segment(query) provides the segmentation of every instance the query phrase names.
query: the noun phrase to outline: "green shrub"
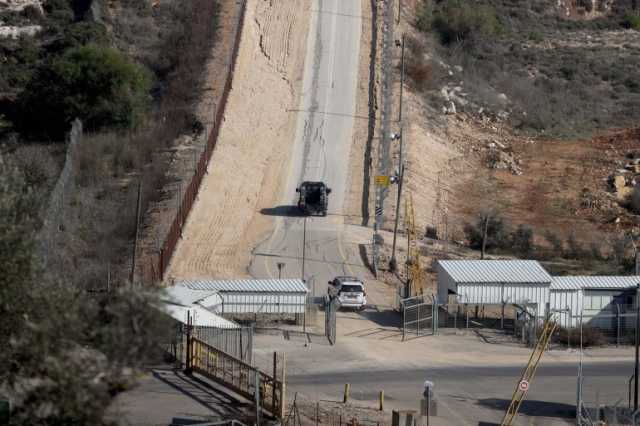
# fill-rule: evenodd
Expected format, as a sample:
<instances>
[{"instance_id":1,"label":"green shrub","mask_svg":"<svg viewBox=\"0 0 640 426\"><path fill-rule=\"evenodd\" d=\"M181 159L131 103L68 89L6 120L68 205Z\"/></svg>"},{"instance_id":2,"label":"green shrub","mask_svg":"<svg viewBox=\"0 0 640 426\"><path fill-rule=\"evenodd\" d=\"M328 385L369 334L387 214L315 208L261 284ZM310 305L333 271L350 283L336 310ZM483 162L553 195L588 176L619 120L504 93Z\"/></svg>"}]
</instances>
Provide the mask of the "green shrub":
<instances>
[{"instance_id":1,"label":"green shrub","mask_svg":"<svg viewBox=\"0 0 640 426\"><path fill-rule=\"evenodd\" d=\"M530 226L521 224L512 234L513 249L515 253L517 253L523 257L528 257L532 254L534 250L533 235L534 235L533 230Z\"/></svg>"},{"instance_id":2,"label":"green shrub","mask_svg":"<svg viewBox=\"0 0 640 426\"><path fill-rule=\"evenodd\" d=\"M581 244L577 239L576 233L573 229L569 234L567 238L567 248L565 256L570 259L577 259L585 257L585 251Z\"/></svg>"},{"instance_id":3,"label":"green shrub","mask_svg":"<svg viewBox=\"0 0 640 426\"><path fill-rule=\"evenodd\" d=\"M21 128L29 134L61 139L74 118L80 118L88 129L96 130L111 126L119 128L132 128L140 124L148 107L149 101L150 78L144 69L129 61L124 55L113 49L100 47L92 44L68 50L60 57L48 62L37 71L27 86L20 100L20 115L17 120Z\"/></svg>"},{"instance_id":4,"label":"green shrub","mask_svg":"<svg viewBox=\"0 0 640 426\"><path fill-rule=\"evenodd\" d=\"M629 12L623 17L622 24L623 27L628 29L632 29L638 31L640 31L640 13L635 13Z\"/></svg>"},{"instance_id":5,"label":"green shrub","mask_svg":"<svg viewBox=\"0 0 640 426\"><path fill-rule=\"evenodd\" d=\"M415 26L422 32L427 32L431 30L433 15L433 9L432 4L430 0L424 0L417 9Z\"/></svg>"},{"instance_id":6,"label":"green shrub","mask_svg":"<svg viewBox=\"0 0 640 426\"><path fill-rule=\"evenodd\" d=\"M501 26L498 20L495 10L490 5L483 5L467 2L460 0L449 0L441 3L432 13L431 24L431 28L439 34L441 42L445 45L458 42L467 41L471 41L476 38L494 35L498 34L501 30Z\"/></svg>"},{"instance_id":7,"label":"green shrub","mask_svg":"<svg viewBox=\"0 0 640 426\"><path fill-rule=\"evenodd\" d=\"M106 29L103 24L92 22L82 21L67 26L65 27L63 36L59 43L61 49L66 49L79 47L90 43L103 46L107 46L109 44L109 40Z\"/></svg>"},{"instance_id":8,"label":"green shrub","mask_svg":"<svg viewBox=\"0 0 640 426\"><path fill-rule=\"evenodd\" d=\"M487 228L486 250L499 249L503 249L509 246L511 241L508 223L501 217L494 214L490 214L488 219ZM464 229L465 235L471 248L476 249L481 249L483 242L484 227L487 214L480 214L475 224L467 224Z\"/></svg>"},{"instance_id":9,"label":"green shrub","mask_svg":"<svg viewBox=\"0 0 640 426\"><path fill-rule=\"evenodd\" d=\"M530 31L528 35L529 40L536 43L542 42L544 39L543 35L540 32L536 31Z\"/></svg>"}]
</instances>

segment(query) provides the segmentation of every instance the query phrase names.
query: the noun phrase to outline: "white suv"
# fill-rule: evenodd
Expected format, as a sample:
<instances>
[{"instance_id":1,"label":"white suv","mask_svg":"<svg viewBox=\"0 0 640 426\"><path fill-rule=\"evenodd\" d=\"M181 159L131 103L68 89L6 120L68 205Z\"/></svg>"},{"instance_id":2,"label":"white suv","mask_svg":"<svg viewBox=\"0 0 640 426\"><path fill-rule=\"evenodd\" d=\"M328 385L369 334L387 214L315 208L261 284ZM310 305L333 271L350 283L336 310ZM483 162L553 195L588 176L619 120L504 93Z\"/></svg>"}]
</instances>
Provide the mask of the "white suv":
<instances>
[{"instance_id":1,"label":"white suv","mask_svg":"<svg viewBox=\"0 0 640 426\"><path fill-rule=\"evenodd\" d=\"M342 307L351 308L362 310L366 307L366 294L363 282L355 277L344 276L340 276L331 281L328 282L329 286L328 291L329 295L337 297Z\"/></svg>"}]
</instances>

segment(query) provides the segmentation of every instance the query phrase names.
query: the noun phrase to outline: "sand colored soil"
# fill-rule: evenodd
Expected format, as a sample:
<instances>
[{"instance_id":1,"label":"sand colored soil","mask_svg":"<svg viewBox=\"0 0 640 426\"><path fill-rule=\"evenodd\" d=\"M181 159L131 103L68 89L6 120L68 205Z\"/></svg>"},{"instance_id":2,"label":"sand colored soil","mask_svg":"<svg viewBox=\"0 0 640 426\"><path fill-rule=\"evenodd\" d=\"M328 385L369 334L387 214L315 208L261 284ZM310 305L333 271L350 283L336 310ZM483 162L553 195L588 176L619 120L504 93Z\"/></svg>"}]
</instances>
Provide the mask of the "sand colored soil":
<instances>
[{"instance_id":1,"label":"sand colored soil","mask_svg":"<svg viewBox=\"0 0 640 426\"><path fill-rule=\"evenodd\" d=\"M288 111L298 103L305 55L306 39L310 3L302 2L249 0L234 81L218 143L195 205L189 217L185 231L172 260L169 273L170 278L218 277L227 278L245 275L252 247L270 228L273 218L261 214L259 210L274 206L279 185L285 173L291 146L293 142L296 116Z\"/></svg>"}]
</instances>

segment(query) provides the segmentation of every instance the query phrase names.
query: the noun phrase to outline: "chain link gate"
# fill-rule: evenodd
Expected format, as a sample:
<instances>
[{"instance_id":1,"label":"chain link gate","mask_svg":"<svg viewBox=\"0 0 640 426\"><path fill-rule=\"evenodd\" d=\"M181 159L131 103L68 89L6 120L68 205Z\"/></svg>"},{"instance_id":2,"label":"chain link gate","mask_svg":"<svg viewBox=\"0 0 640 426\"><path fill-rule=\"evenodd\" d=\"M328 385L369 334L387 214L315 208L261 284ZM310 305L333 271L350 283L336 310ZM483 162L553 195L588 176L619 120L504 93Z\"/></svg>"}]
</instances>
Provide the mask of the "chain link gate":
<instances>
[{"instance_id":1,"label":"chain link gate","mask_svg":"<svg viewBox=\"0 0 640 426\"><path fill-rule=\"evenodd\" d=\"M336 341L336 313L340 306L338 298L334 297L326 296L324 300L325 320L325 333L330 345L334 345Z\"/></svg>"},{"instance_id":2,"label":"chain link gate","mask_svg":"<svg viewBox=\"0 0 640 426\"><path fill-rule=\"evenodd\" d=\"M435 331L435 327L437 323L437 316L438 312L437 307L431 297L418 296L410 298L404 299L400 303L403 316L403 341L409 335L414 335L417 337L427 335L433 335Z\"/></svg>"}]
</instances>

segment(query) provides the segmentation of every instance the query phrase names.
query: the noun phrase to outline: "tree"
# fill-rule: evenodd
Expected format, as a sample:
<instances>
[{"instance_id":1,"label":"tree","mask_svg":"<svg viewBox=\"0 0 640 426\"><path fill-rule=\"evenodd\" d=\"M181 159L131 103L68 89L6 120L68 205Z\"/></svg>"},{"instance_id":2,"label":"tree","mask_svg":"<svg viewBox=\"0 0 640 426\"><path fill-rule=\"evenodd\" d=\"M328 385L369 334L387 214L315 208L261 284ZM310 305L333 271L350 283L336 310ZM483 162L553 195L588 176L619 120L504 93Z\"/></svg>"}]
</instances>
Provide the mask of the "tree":
<instances>
[{"instance_id":1,"label":"tree","mask_svg":"<svg viewBox=\"0 0 640 426\"><path fill-rule=\"evenodd\" d=\"M48 283L40 278L34 253L36 234L40 226L38 215L41 197L27 184L21 172L0 157L0 319L0 392L3 398L9 398L13 405L11 421L16 425L34 425L103 424L104 413L114 394L131 380L131 374L127 375L127 369L135 369L143 365L157 353L160 343L165 342L169 330L168 317L157 311L155 295L135 290L122 290L107 294L91 294L68 283Z\"/></svg>"},{"instance_id":2,"label":"tree","mask_svg":"<svg viewBox=\"0 0 640 426\"><path fill-rule=\"evenodd\" d=\"M0 319L0 347L6 348L7 340L12 333L21 331L22 322L14 315L22 313L21 309L28 303L34 264L33 260L34 238L35 230L39 227L38 210L40 203L40 197L25 181L19 170L0 155Z\"/></svg>"},{"instance_id":3,"label":"tree","mask_svg":"<svg viewBox=\"0 0 640 426\"><path fill-rule=\"evenodd\" d=\"M533 252L534 248L533 239L533 230L530 226L521 224L513 233L512 236L513 243L512 246L514 251L523 257L530 257Z\"/></svg>"},{"instance_id":4,"label":"tree","mask_svg":"<svg viewBox=\"0 0 640 426\"><path fill-rule=\"evenodd\" d=\"M471 248L480 249L483 247L483 241L487 250L499 248L505 248L510 244L509 231L509 225L502 217L494 213L485 212L479 215L475 224L467 224L464 229L465 234ZM486 227L486 242L484 238L485 231Z\"/></svg>"},{"instance_id":5,"label":"tree","mask_svg":"<svg viewBox=\"0 0 640 426\"><path fill-rule=\"evenodd\" d=\"M28 84L20 100L19 115L16 120L19 126L28 134L62 140L72 120L76 118L82 119L88 129L97 130L107 127L132 128L140 124L149 105L150 78L145 69L131 62L122 54L115 49L90 44L69 49L61 56L46 63L39 68Z\"/></svg>"}]
</instances>

